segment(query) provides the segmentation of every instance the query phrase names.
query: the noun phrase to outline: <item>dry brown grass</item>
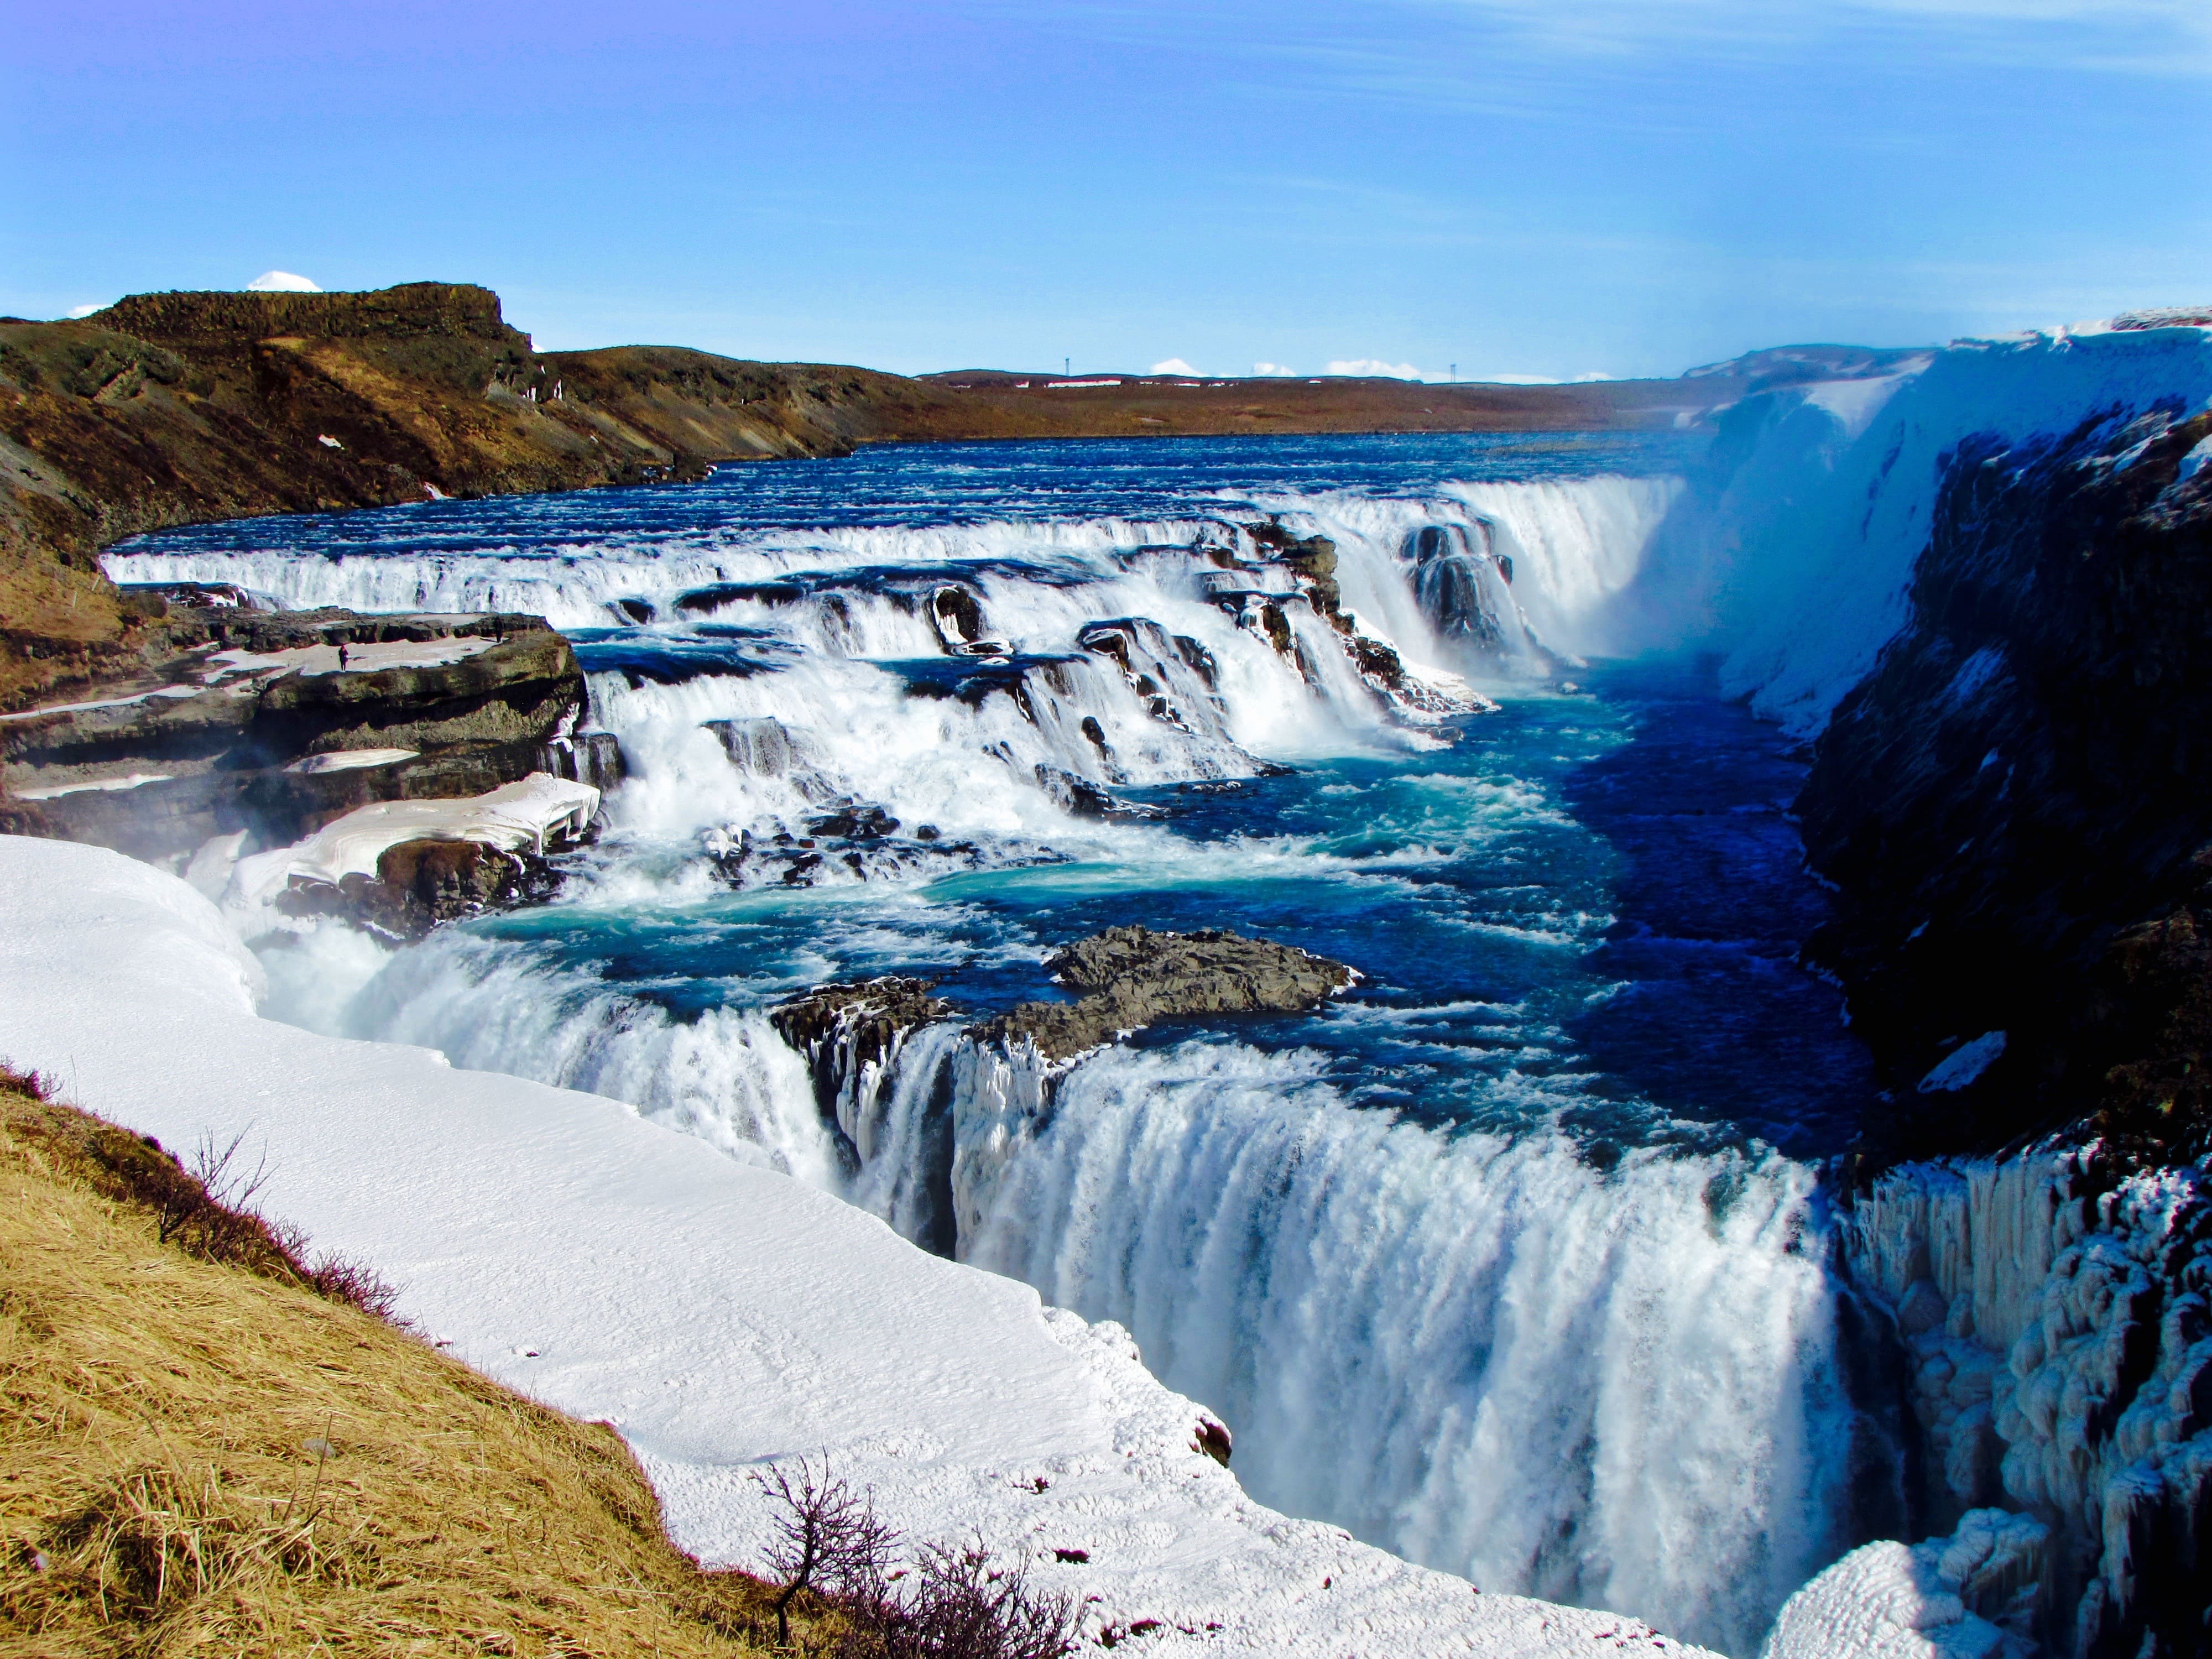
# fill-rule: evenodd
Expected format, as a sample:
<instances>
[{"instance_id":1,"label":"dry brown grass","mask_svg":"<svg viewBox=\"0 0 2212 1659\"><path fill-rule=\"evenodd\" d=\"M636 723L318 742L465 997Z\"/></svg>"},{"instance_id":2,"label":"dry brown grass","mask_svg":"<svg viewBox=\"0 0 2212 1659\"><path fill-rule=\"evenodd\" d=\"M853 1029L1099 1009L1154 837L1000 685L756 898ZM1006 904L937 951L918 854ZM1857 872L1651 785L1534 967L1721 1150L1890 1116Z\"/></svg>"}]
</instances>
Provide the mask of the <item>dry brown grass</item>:
<instances>
[{"instance_id":1,"label":"dry brown grass","mask_svg":"<svg viewBox=\"0 0 2212 1659\"><path fill-rule=\"evenodd\" d=\"M114 1165L177 1166L139 1138L57 1103L0 1071L0 1653L46 1656L391 1654L725 1656L766 1650L768 1588L740 1575L704 1573L666 1541L652 1490L612 1430L574 1421L507 1391L347 1301L344 1283L318 1287L276 1236L220 1260L220 1233L161 1232L159 1210ZM830 1633L802 1622L798 1640Z\"/></svg>"}]
</instances>

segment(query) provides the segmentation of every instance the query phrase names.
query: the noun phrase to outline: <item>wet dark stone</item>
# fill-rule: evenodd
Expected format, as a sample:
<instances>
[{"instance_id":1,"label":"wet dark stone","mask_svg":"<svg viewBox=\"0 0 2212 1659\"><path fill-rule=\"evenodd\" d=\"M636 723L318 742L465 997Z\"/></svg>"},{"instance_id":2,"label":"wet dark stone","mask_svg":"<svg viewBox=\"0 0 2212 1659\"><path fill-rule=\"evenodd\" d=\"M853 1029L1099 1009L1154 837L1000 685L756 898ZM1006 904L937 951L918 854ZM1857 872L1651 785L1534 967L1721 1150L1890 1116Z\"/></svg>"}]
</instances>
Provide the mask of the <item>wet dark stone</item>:
<instances>
[{"instance_id":1,"label":"wet dark stone","mask_svg":"<svg viewBox=\"0 0 2212 1659\"><path fill-rule=\"evenodd\" d=\"M987 1024L978 1034L985 1041L1030 1042L1048 1059L1067 1059L1162 1019L1211 1014L1304 1012L1352 982L1353 969L1289 945L1211 929L1178 934L1133 927L1111 929L1070 945L1048 960L1059 981L1084 995L1075 1003L1029 1002Z\"/></svg>"},{"instance_id":2,"label":"wet dark stone","mask_svg":"<svg viewBox=\"0 0 2212 1659\"><path fill-rule=\"evenodd\" d=\"M729 604L750 601L771 605L794 605L806 597L806 590L796 583L783 582L719 584L682 594L673 602L676 611L694 615L710 612Z\"/></svg>"},{"instance_id":3,"label":"wet dark stone","mask_svg":"<svg viewBox=\"0 0 2212 1659\"><path fill-rule=\"evenodd\" d=\"M880 838L896 833L901 823L879 806L866 804L853 805L808 819L808 829L816 836L827 838L869 840Z\"/></svg>"},{"instance_id":4,"label":"wet dark stone","mask_svg":"<svg viewBox=\"0 0 2212 1659\"><path fill-rule=\"evenodd\" d=\"M1126 822L1158 821L1172 815L1164 807L1122 800L1091 782L1062 769L1042 763L1033 769L1039 784L1062 809L1074 817L1094 821Z\"/></svg>"}]
</instances>

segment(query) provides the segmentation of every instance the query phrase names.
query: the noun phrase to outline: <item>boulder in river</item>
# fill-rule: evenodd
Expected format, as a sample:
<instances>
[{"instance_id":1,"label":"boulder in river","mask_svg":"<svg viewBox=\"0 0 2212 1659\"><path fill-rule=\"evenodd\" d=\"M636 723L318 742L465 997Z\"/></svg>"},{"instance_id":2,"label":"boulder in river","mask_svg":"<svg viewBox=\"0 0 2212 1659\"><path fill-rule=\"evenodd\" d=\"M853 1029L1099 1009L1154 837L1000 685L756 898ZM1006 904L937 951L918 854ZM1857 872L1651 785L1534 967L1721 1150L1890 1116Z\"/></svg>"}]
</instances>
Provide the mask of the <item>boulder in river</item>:
<instances>
[{"instance_id":1,"label":"boulder in river","mask_svg":"<svg viewBox=\"0 0 2212 1659\"><path fill-rule=\"evenodd\" d=\"M1047 1059L1065 1060L1164 1018L1218 1013L1307 1012L1356 980L1355 969L1292 946L1211 928L1178 934L1133 926L1111 929L1077 942L1057 953L1048 963L1060 981L1084 994L1074 1003L1027 1002L988 1023L979 1034L987 1040L1031 1042Z\"/></svg>"}]
</instances>

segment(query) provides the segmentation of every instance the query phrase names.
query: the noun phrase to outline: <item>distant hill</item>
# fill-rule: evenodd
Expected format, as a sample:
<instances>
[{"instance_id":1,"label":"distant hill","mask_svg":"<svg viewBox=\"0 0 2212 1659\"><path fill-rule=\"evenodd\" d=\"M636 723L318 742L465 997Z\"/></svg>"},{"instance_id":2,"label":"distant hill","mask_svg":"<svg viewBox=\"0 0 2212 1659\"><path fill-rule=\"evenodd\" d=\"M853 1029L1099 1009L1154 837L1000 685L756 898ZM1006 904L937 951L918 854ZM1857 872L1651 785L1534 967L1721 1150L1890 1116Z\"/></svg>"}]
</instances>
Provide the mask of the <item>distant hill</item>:
<instances>
[{"instance_id":1,"label":"distant hill","mask_svg":"<svg viewBox=\"0 0 2212 1659\"><path fill-rule=\"evenodd\" d=\"M1730 364L1682 380L1526 387L1350 378L1216 380L1146 374L1059 377L975 369L914 379L848 367L746 362L655 345L545 354L504 320L497 295L476 285L422 283L362 293L173 292L131 296L85 319L56 323L0 319L0 709L131 671L139 653L139 620L98 568L98 550L125 536L187 522L463 496L697 479L713 462L837 455L872 442L1281 433L1455 432L1674 426L1743 394L1750 382Z\"/></svg>"}]
</instances>

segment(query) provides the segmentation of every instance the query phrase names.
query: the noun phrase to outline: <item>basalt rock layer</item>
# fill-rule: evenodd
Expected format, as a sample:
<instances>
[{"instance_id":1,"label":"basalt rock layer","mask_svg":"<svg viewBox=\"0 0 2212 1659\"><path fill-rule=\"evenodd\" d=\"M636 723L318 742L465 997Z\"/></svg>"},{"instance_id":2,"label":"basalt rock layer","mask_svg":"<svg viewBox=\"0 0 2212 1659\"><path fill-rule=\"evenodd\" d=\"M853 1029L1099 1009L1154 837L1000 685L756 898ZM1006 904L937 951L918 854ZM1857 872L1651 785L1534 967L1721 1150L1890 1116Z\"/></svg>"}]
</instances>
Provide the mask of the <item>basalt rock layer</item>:
<instances>
[{"instance_id":1,"label":"basalt rock layer","mask_svg":"<svg viewBox=\"0 0 2212 1659\"><path fill-rule=\"evenodd\" d=\"M1881 1159L1994 1149L2079 1120L2148 1164L2199 1160L2212 1145L2212 471L2187 459L2212 431L2212 415L2155 411L2124 424L2093 413L2076 430L2009 447L1970 437L1944 470L1929 544L1913 569L1908 623L1822 733L1799 808L1812 865L1838 887L1836 919L1812 947L1849 985L1854 1020L1884 1066L1897 1108L1875 1124L1869 1148Z\"/></svg>"},{"instance_id":2,"label":"basalt rock layer","mask_svg":"<svg viewBox=\"0 0 2212 1659\"><path fill-rule=\"evenodd\" d=\"M0 809L9 830L107 845L146 859L181 859L214 838L245 832L264 848L288 843L368 803L476 795L543 769L576 778L619 766L586 736L571 736L584 711L585 683L568 641L536 617L518 615L366 617L337 611L271 615L185 595L180 603L153 595L154 672L111 688L115 696L0 718Z\"/></svg>"},{"instance_id":3,"label":"basalt rock layer","mask_svg":"<svg viewBox=\"0 0 2212 1659\"><path fill-rule=\"evenodd\" d=\"M1048 1060L1066 1059L1165 1019L1206 1015L1305 1012L1352 983L1357 975L1349 967L1282 944L1210 928L1181 934L1130 927L1111 929L1067 947L1050 958L1048 964L1063 984L1084 994L1076 1002L1027 1002L986 1024L980 1033L986 1040L1032 1044Z\"/></svg>"}]
</instances>

